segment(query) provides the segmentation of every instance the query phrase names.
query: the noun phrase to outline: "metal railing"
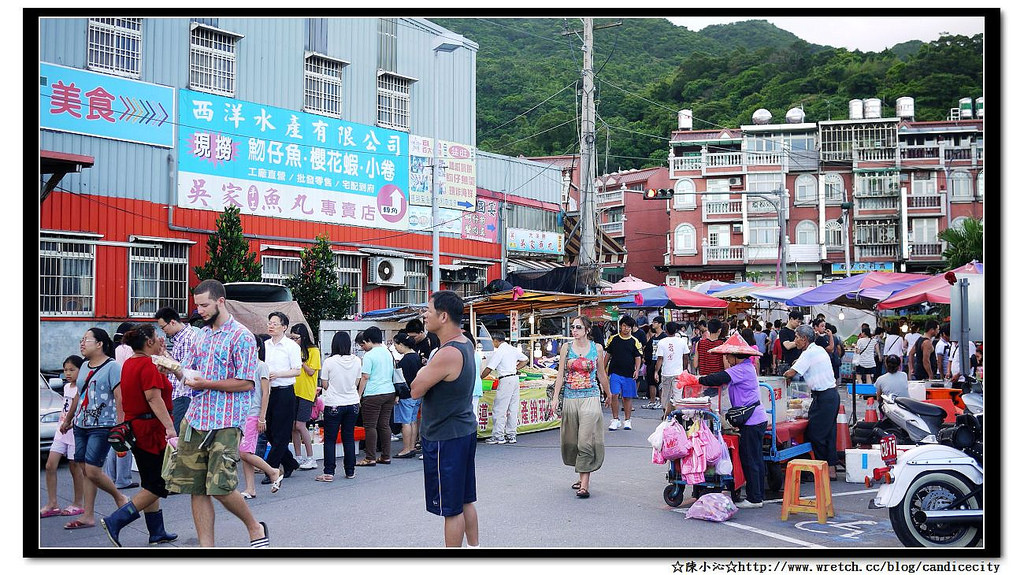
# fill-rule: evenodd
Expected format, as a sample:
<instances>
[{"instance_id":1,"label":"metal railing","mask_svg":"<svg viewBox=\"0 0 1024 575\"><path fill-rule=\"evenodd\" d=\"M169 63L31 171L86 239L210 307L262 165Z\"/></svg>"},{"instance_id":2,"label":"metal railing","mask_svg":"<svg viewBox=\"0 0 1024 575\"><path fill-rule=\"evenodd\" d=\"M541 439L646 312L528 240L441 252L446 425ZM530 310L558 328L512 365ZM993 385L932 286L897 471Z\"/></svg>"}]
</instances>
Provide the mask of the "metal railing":
<instances>
[{"instance_id":1,"label":"metal railing","mask_svg":"<svg viewBox=\"0 0 1024 575\"><path fill-rule=\"evenodd\" d=\"M624 194L622 190L615 190L615 191L596 193L596 203L600 205L610 203L622 203L624 200Z\"/></svg>"},{"instance_id":2,"label":"metal railing","mask_svg":"<svg viewBox=\"0 0 1024 575\"><path fill-rule=\"evenodd\" d=\"M890 245L879 245L855 246L856 254L856 258L867 257L883 257L896 258L899 254L899 246L895 244Z\"/></svg>"},{"instance_id":3,"label":"metal railing","mask_svg":"<svg viewBox=\"0 0 1024 575\"><path fill-rule=\"evenodd\" d=\"M919 256L941 256L944 248L942 243L912 243L910 246L910 253L912 257Z\"/></svg>"},{"instance_id":4,"label":"metal railing","mask_svg":"<svg viewBox=\"0 0 1024 575\"><path fill-rule=\"evenodd\" d=\"M602 222L600 225L602 229L606 234L613 235L619 235L624 233L624 224L621 220L616 222Z\"/></svg>"},{"instance_id":5,"label":"metal railing","mask_svg":"<svg viewBox=\"0 0 1024 575\"><path fill-rule=\"evenodd\" d=\"M882 197L861 197L857 198L856 205L857 210L899 210L899 197L895 196L884 196Z\"/></svg>"},{"instance_id":6,"label":"metal railing","mask_svg":"<svg viewBox=\"0 0 1024 575\"><path fill-rule=\"evenodd\" d=\"M937 194L932 195L911 195L907 196L908 208L935 208L940 209L944 206L943 195Z\"/></svg>"}]
</instances>

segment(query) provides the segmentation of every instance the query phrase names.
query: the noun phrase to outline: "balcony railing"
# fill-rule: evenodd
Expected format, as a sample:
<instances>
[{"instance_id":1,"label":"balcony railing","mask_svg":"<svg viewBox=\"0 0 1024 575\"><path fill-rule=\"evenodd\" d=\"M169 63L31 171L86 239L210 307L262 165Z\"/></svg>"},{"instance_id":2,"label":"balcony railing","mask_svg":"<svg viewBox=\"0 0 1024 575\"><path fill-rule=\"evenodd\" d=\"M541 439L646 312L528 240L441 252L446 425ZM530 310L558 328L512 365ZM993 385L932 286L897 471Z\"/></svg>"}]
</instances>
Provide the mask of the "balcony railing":
<instances>
[{"instance_id":1,"label":"balcony railing","mask_svg":"<svg viewBox=\"0 0 1024 575\"><path fill-rule=\"evenodd\" d=\"M878 162L885 161L893 161L895 158L895 150L892 148L881 148L877 149L871 148L863 148L855 150L855 157L856 161Z\"/></svg>"},{"instance_id":2,"label":"balcony railing","mask_svg":"<svg viewBox=\"0 0 1024 575\"><path fill-rule=\"evenodd\" d=\"M857 198L856 206L857 210L872 210L876 211L885 210L899 210L899 197L893 196L888 196L884 197L865 197Z\"/></svg>"},{"instance_id":3,"label":"balcony railing","mask_svg":"<svg viewBox=\"0 0 1024 575\"><path fill-rule=\"evenodd\" d=\"M895 244L890 245L878 245L856 246L855 248L858 258L866 257L875 258L883 257L890 258L894 258L898 257L899 251L899 246Z\"/></svg>"},{"instance_id":4,"label":"balcony railing","mask_svg":"<svg viewBox=\"0 0 1024 575\"><path fill-rule=\"evenodd\" d=\"M943 196L938 194L932 195L912 195L908 196L908 208L941 208L943 205Z\"/></svg>"},{"instance_id":5,"label":"balcony railing","mask_svg":"<svg viewBox=\"0 0 1024 575\"><path fill-rule=\"evenodd\" d=\"M670 167L672 171L678 171L701 170L703 166L703 157L698 153L697 155L691 155L671 158Z\"/></svg>"},{"instance_id":6,"label":"balcony railing","mask_svg":"<svg viewBox=\"0 0 1024 575\"><path fill-rule=\"evenodd\" d=\"M611 203L622 203L624 200L624 194L622 190L616 190L614 191L597 193L596 198L596 204L601 205Z\"/></svg>"},{"instance_id":7,"label":"balcony railing","mask_svg":"<svg viewBox=\"0 0 1024 575\"><path fill-rule=\"evenodd\" d=\"M972 160L972 152L970 148L946 148L944 151L944 158L947 162L957 160Z\"/></svg>"},{"instance_id":8,"label":"balcony railing","mask_svg":"<svg viewBox=\"0 0 1024 575\"><path fill-rule=\"evenodd\" d=\"M936 145L909 145L900 147L900 160L925 160L938 159L940 156L940 148Z\"/></svg>"},{"instance_id":9,"label":"balcony railing","mask_svg":"<svg viewBox=\"0 0 1024 575\"><path fill-rule=\"evenodd\" d=\"M732 167L738 167L743 165L743 152L729 152L727 153L714 153L706 155L706 166L709 168Z\"/></svg>"},{"instance_id":10,"label":"balcony railing","mask_svg":"<svg viewBox=\"0 0 1024 575\"><path fill-rule=\"evenodd\" d=\"M703 256L704 263L719 261L744 261L745 246L728 246L720 247L704 246L703 252Z\"/></svg>"},{"instance_id":11,"label":"balcony railing","mask_svg":"<svg viewBox=\"0 0 1024 575\"><path fill-rule=\"evenodd\" d=\"M748 213L758 214L767 213L776 213L775 206L769 201L761 199L750 199L748 205Z\"/></svg>"},{"instance_id":12,"label":"balcony railing","mask_svg":"<svg viewBox=\"0 0 1024 575\"><path fill-rule=\"evenodd\" d=\"M943 244L941 243L912 243L910 246L910 253L911 257L920 257L925 256L936 257L940 257L944 249Z\"/></svg>"},{"instance_id":13,"label":"balcony railing","mask_svg":"<svg viewBox=\"0 0 1024 575\"><path fill-rule=\"evenodd\" d=\"M702 203L702 207L705 218L710 215L718 216L723 215L738 215L742 213L742 200L715 201L706 201Z\"/></svg>"},{"instance_id":14,"label":"balcony railing","mask_svg":"<svg viewBox=\"0 0 1024 575\"><path fill-rule=\"evenodd\" d=\"M790 158L788 153L780 152L746 152L738 151L732 152L710 153L703 150L699 152L689 152L680 156L673 156L669 158L670 176L675 177L675 172L679 172L700 170L703 175L707 175L707 169L718 169L721 174L724 168L731 168L733 172L745 173L748 166L780 166L783 172L789 172Z\"/></svg>"},{"instance_id":15,"label":"balcony railing","mask_svg":"<svg viewBox=\"0 0 1024 575\"><path fill-rule=\"evenodd\" d=\"M620 235L624 233L624 222L620 221L614 222L602 222L600 225L602 229L606 234L611 235Z\"/></svg>"},{"instance_id":16,"label":"balcony railing","mask_svg":"<svg viewBox=\"0 0 1024 575\"><path fill-rule=\"evenodd\" d=\"M782 165L785 161L785 155L781 152L747 152L747 165L753 166L776 165Z\"/></svg>"}]
</instances>

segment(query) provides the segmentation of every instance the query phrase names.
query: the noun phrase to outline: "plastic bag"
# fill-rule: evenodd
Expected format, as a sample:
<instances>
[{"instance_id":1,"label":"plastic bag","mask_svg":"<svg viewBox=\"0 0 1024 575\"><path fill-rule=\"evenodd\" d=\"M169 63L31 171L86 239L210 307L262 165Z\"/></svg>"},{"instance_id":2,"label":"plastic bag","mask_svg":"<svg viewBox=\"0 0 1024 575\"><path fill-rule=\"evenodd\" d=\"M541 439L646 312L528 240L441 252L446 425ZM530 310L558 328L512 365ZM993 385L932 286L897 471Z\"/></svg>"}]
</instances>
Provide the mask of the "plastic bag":
<instances>
[{"instance_id":1,"label":"plastic bag","mask_svg":"<svg viewBox=\"0 0 1024 575\"><path fill-rule=\"evenodd\" d=\"M661 450L657 448L652 448L652 463L658 465L666 463L666 459L663 456Z\"/></svg>"},{"instance_id":2,"label":"plastic bag","mask_svg":"<svg viewBox=\"0 0 1024 575\"><path fill-rule=\"evenodd\" d=\"M663 444L663 437L664 429L671 423L668 421L662 421L656 428L648 438L649 444L656 450L661 451Z\"/></svg>"},{"instance_id":3,"label":"plastic bag","mask_svg":"<svg viewBox=\"0 0 1024 575\"><path fill-rule=\"evenodd\" d=\"M661 454L667 460L684 458L691 451L691 444L689 439L687 439L684 428L676 422L673 422L664 428L663 437L663 442Z\"/></svg>"},{"instance_id":4,"label":"plastic bag","mask_svg":"<svg viewBox=\"0 0 1024 575\"><path fill-rule=\"evenodd\" d=\"M721 455L715 467L716 474L720 476L731 475L734 469L731 456L729 452L728 447L725 443L720 433L718 433L717 437L719 441L721 450Z\"/></svg>"},{"instance_id":5,"label":"plastic bag","mask_svg":"<svg viewBox=\"0 0 1024 575\"><path fill-rule=\"evenodd\" d=\"M700 428L698 432L698 438L705 446L705 457L709 465L715 464L719 459L722 453L721 443L720 439L713 434L702 419Z\"/></svg>"},{"instance_id":6,"label":"plastic bag","mask_svg":"<svg viewBox=\"0 0 1024 575\"><path fill-rule=\"evenodd\" d=\"M686 519L698 519L715 522L723 522L728 520L735 514L738 509L733 502L730 497L722 493L708 493L699 498L686 512Z\"/></svg>"}]
</instances>

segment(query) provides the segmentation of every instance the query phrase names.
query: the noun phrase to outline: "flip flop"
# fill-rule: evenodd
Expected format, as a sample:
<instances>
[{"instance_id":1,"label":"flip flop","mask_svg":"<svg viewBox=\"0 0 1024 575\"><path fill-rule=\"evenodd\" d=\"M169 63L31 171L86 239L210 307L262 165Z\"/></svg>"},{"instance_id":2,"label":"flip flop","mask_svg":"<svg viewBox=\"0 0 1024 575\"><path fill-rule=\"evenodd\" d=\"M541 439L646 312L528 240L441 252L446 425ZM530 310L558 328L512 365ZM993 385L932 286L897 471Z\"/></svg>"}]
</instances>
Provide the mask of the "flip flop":
<instances>
[{"instance_id":1,"label":"flip flop","mask_svg":"<svg viewBox=\"0 0 1024 575\"><path fill-rule=\"evenodd\" d=\"M570 488L575 491L578 491L581 487L581 482L577 481L577 482L571 485Z\"/></svg>"},{"instance_id":2,"label":"flip flop","mask_svg":"<svg viewBox=\"0 0 1024 575\"><path fill-rule=\"evenodd\" d=\"M363 459L354 464L357 466L374 466L378 463L374 460L370 459Z\"/></svg>"},{"instance_id":3,"label":"flip flop","mask_svg":"<svg viewBox=\"0 0 1024 575\"><path fill-rule=\"evenodd\" d=\"M315 481L322 482L333 482L334 478L334 476L329 474L322 474L315 477Z\"/></svg>"},{"instance_id":4,"label":"flip flop","mask_svg":"<svg viewBox=\"0 0 1024 575\"><path fill-rule=\"evenodd\" d=\"M53 508L45 511L40 511L40 517L45 518L63 515L63 511L58 508Z\"/></svg>"},{"instance_id":5,"label":"flip flop","mask_svg":"<svg viewBox=\"0 0 1024 575\"><path fill-rule=\"evenodd\" d=\"M243 491L242 494L243 499L248 500L254 499L256 498L256 494L252 494Z\"/></svg>"},{"instance_id":6,"label":"flip flop","mask_svg":"<svg viewBox=\"0 0 1024 575\"><path fill-rule=\"evenodd\" d=\"M376 463L386 465L391 464L391 460L389 459L386 460L381 458L376 459Z\"/></svg>"},{"instance_id":7,"label":"flip flop","mask_svg":"<svg viewBox=\"0 0 1024 575\"><path fill-rule=\"evenodd\" d=\"M269 547L269 530L265 522L260 521L259 524L263 526L264 532L264 536L260 538L250 541L250 548L264 548Z\"/></svg>"},{"instance_id":8,"label":"flip flop","mask_svg":"<svg viewBox=\"0 0 1024 575\"><path fill-rule=\"evenodd\" d=\"M72 505L62 510L62 516L75 516L84 513L84 509L77 506Z\"/></svg>"},{"instance_id":9,"label":"flip flop","mask_svg":"<svg viewBox=\"0 0 1024 575\"><path fill-rule=\"evenodd\" d=\"M275 493L278 492L282 484L283 478L284 480L284 475L282 471L278 470L278 475L276 480L270 483L271 487L271 493Z\"/></svg>"},{"instance_id":10,"label":"flip flop","mask_svg":"<svg viewBox=\"0 0 1024 575\"><path fill-rule=\"evenodd\" d=\"M582 499L589 498L590 495L588 490L580 488L576 493L577 497Z\"/></svg>"},{"instance_id":11,"label":"flip flop","mask_svg":"<svg viewBox=\"0 0 1024 575\"><path fill-rule=\"evenodd\" d=\"M95 527L96 525L95 523L89 524L83 522L79 520L74 520L64 525L64 529L71 530L89 528Z\"/></svg>"}]
</instances>

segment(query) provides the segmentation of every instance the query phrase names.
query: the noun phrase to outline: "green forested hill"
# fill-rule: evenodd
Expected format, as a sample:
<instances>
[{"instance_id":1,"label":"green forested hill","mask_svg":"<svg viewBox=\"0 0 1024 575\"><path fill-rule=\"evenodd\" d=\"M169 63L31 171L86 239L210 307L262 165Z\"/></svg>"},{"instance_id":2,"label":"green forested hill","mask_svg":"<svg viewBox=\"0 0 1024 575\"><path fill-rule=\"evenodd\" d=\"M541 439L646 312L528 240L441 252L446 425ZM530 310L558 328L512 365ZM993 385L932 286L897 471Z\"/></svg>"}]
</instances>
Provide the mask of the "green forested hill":
<instances>
[{"instance_id":1,"label":"green forested hill","mask_svg":"<svg viewBox=\"0 0 1024 575\"><path fill-rule=\"evenodd\" d=\"M808 121L846 118L848 99L881 97L886 115L892 116L896 97L914 96L917 120L942 120L961 97L981 97L983 51L982 36L946 36L935 42L910 41L876 54L812 45L762 19L708 27L696 32L659 18L622 19L622 25L595 31L594 62L598 101L598 171L603 171L607 136L608 170L664 164L668 137L676 125L676 111L684 107L694 110L694 129L748 125L754 109L767 108L779 122L790 107L803 106ZM578 137L578 99L576 88L582 62L580 37L562 32L582 28L578 19L525 18L434 19L435 22L480 44L477 63L477 144L480 149L510 155L550 155L576 152ZM614 21L598 18L597 27Z\"/></svg>"}]
</instances>

